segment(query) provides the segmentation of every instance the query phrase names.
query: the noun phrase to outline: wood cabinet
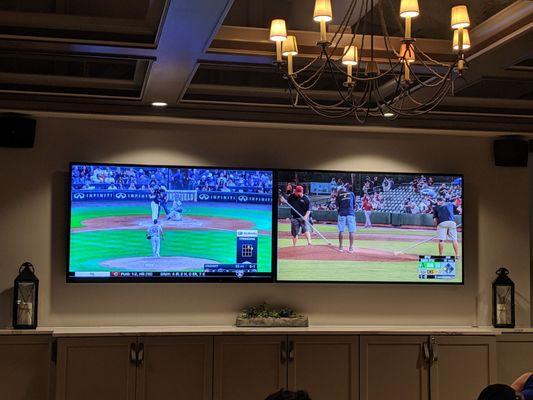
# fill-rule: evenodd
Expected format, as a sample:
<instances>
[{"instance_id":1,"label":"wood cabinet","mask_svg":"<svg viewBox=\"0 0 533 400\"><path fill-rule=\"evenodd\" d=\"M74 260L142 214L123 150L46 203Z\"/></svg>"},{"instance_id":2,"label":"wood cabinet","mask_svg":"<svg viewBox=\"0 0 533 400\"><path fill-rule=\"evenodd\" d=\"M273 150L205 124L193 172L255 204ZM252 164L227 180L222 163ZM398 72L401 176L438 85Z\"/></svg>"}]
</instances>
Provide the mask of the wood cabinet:
<instances>
[{"instance_id":1,"label":"wood cabinet","mask_svg":"<svg viewBox=\"0 0 533 400\"><path fill-rule=\"evenodd\" d=\"M361 344L360 351L360 372L361 400L381 400L385 399L406 400L429 400L429 366L428 362L429 352L427 336L362 336L360 340Z\"/></svg>"},{"instance_id":2,"label":"wood cabinet","mask_svg":"<svg viewBox=\"0 0 533 400\"><path fill-rule=\"evenodd\" d=\"M533 335L480 336L376 335L329 335L325 334L277 335L256 334L231 335L133 336L72 337L57 339L56 363L50 362L54 357L51 336L42 335L0 336L0 381L2 392L11 400L145 400L173 399L182 400L263 400L270 394L283 388L308 391L313 400L379 400L391 398L398 400L469 400L477 397L482 388L497 381L511 383L515 378L531 368L529 360L533 359Z\"/></svg>"},{"instance_id":3,"label":"wood cabinet","mask_svg":"<svg viewBox=\"0 0 533 400\"><path fill-rule=\"evenodd\" d=\"M57 400L155 400L170 398L177 400L211 400L212 382L213 339L209 336L188 336L162 337L111 337L89 338L67 338L58 340L57 375Z\"/></svg>"},{"instance_id":4,"label":"wood cabinet","mask_svg":"<svg viewBox=\"0 0 533 400\"><path fill-rule=\"evenodd\" d=\"M307 390L313 400L357 400L359 396L359 367L358 348L359 342L357 336L289 336L288 347L288 389L293 390Z\"/></svg>"},{"instance_id":5,"label":"wood cabinet","mask_svg":"<svg viewBox=\"0 0 533 400\"><path fill-rule=\"evenodd\" d=\"M270 394L286 386L287 340L286 336L270 336L256 335L254 336L229 336L215 337L214 364L214 385L213 396L214 400L262 400Z\"/></svg>"},{"instance_id":6,"label":"wood cabinet","mask_svg":"<svg viewBox=\"0 0 533 400\"><path fill-rule=\"evenodd\" d=\"M0 336L0 397L11 400L46 400L50 399L51 345L52 341L50 336L46 335L18 335L14 336Z\"/></svg>"},{"instance_id":7,"label":"wood cabinet","mask_svg":"<svg viewBox=\"0 0 533 400\"><path fill-rule=\"evenodd\" d=\"M104 337L100 338L67 338L58 340L57 375L57 400L135 400L135 392L136 364L134 358L137 341L137 337Z\"/></svg>"},{"instance_id":8,"label":"wood cabinet","mask_svg":"<svg viewBox=\"0 0 533 400\"><path fill-rule=\"evenodd\" d=\"M497 338L497 364L498 382L509 384L524 373L533 371L533 334L503 334Z\"/></svg>"},{"instance_id":9,"label":"wood cabinet","mask_svg":"<svg viewBox=\"0 0 533 400\"><path fill-rule=\"evenodd\" d=\"M358 400L358 336L314 336L310 335L294 336L277 335L269 336L242 336L215 337L214 400L262 400L269 395L283 388L294 390L306 390L313 400Z\"/></svg>"},{"instance_id":10,"label":"wood cabinet","mask_svg":"<svg viewBox=\"0 0 533 400\"><path fill-rule=\"evenodd\" d=\"M213 351L213 338L208 336L163 337L143 337L138 339L139 359L136 384L136 400L159 400L163 399L184 400L210 400L212 396L212 373Z\"/></svg>"},{"instance_id":11,"label":"wood cabinet","mask_svg":"<svg viewBox=\"0 0 533 400\"><path fill-rule=\"evenodd\" d=\"M484 387L496 381L496 338L489 336L478 336L474 337L462 336L438 336L430 338L431 360L431 400L471 400L476 398Z\"/></svg>"},{"instance_id":12,"label":"wood cabinet","mask_svg":"<svg viewBox=\"0 0 533 400\"><path fill-rule=\"evenodd\" d=\"M484 387L496 381L496 339L491 336L369 336L363 336L361 340L361 400L376 400L386 398L404 399L461 400L475 399Z\"/></svg>"}]
</instances>

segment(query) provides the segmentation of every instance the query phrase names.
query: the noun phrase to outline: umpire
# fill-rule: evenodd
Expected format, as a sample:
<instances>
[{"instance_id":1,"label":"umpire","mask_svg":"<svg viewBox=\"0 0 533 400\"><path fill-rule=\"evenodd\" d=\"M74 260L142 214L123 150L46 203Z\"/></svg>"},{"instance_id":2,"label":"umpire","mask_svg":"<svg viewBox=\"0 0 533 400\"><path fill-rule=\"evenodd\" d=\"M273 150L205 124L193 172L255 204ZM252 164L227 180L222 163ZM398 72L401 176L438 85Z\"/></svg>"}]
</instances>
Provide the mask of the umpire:
<instances>
[{"instance_id":1,"label":"umpire","mask_svg":"<svg viewBox=\"0 0 533 400\"><path fill-rule=\"evenodd\" d=\"M311 211L310 208L310 199L304 194L304 190L302 186L298 184L292 194L290 194L286 200L282 201L288 203L291 207L291 231L293 246L296 246L300 232L305 235L308 245L311 245L311 237L309 225L309 219Z\"/></svg>"}]
</instances>

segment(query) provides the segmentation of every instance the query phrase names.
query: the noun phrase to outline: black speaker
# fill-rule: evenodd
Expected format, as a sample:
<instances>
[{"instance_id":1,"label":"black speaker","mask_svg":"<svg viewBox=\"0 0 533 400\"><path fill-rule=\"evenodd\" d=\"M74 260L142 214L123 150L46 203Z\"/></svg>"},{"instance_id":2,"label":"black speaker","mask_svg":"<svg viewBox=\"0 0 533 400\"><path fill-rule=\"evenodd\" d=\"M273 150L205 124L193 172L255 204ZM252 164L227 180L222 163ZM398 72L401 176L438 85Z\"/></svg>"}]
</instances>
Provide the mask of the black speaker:
<instances>
[{"instance_id":1,"label":"black speaker","mask_svg":"<svg viewBox=\"0 0 533 400\"><path fill-rule=\"evenodd\" d=\"M526 140L511 138L504 139L498 139L494 141L494 152L495 164L496 166L511 167L527 167L529 150L529 144Z\"/></svg>"},{"instance_id":2,"label":"black speaker","mask_svg":"<svg viewBox=\"0 0 533 400\"><path fill-rule=\"evenodd\" d=\"M30 118L15 116L5 116L0 118L0 147L19 148L32 148L34 144L36 121Z\"/></svg>"}]
</instances>

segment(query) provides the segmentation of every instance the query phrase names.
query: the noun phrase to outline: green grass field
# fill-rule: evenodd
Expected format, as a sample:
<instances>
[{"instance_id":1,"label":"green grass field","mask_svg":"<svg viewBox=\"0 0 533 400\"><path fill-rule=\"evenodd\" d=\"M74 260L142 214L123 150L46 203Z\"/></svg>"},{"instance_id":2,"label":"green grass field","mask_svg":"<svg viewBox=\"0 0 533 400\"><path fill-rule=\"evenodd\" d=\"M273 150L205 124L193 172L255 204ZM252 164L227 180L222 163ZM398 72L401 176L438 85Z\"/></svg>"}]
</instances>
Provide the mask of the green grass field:
<instances>
[{"instance_id":1,"label":"green grass field","mask_svg":"<svg viewBox=\"0 0 533 400\"><path fill-rule=\"evenodd\" d=\"M278 270L277 275L279 280L294 281L334 281L345 282L354 281L377 282L421 282L418 278L418 263L414 261L385 262L381 261L344 261L323 259L319 260L292 260L278 258ZM400 251L414 245L417 241L385 240L387 235L402 236L422 236L430 238L436 234L434 230L386 228L362 228L358 227L356 237L356 248L365 249L375 249L389 252ZM437 242L432 242L421 244L412 249L405 252L406 254L421 255L438 255ZM456 278L445 282L461 282L462 276L462 259L456 262ZM335 225L319 225L318 228L322 234L338 232ZM292 246L292 239L281 236L278 240L278 248ZM375 240L357 240L357 234L376 235ZM454 255L451 243L446 243L444 249L444 255ZM285 233L290 229L288 224L278 224L278 232ZM326 243L315 235L313 240L315 244L324 244ZM306 246L305 240L301 239L297 245ZM337 247L338 239L328 239ZM462 235L459 233L460 253ZM435 280L426 280L431 283L442 282ZM345 234L345 245L347 245L347 234ZM328 251L335 251L333 248Z\"/></svg>"},{"instance_id":2,"label":"green grass field","mask_svg":"<svg viewBox=\"0 0 533 400\"><path fill-rule=\"evenodd\" d=\"M71 232L70 271L110 271L100 263L108 260L132 257L152 257L151 243L146 237L146 229L121 229ZM161 242L161 257L175 256L203 258L230 264L236 262L236 232L223 230L165 230L165 240ZM254 229L271 232L271 215L267 207L252 207L248 209L242 205L227 204L210 207L203 205L187 204L184 217L205 216L246 220L254 222ZM76 205L72 210L71 219L72 228L82 228L86 219L108 217L143 216L150 218L147 206L133 205L91 206ZM271 237L260 233L258 241L258 272L271 272ZM189 268L188 272L195 272L199 270Z\"/></svg>"}]
</instances>

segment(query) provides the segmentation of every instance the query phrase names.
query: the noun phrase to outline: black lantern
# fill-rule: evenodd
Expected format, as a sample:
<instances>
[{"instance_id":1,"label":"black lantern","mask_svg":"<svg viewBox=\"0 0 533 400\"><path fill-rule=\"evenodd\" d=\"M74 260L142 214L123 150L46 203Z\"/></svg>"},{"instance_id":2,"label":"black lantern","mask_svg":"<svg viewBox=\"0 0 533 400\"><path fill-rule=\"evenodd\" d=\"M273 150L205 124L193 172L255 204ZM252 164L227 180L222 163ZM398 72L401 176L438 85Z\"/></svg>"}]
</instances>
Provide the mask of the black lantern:
<instances>
[{"instance_id":1,"label":"black lantern","mask_svg":"<svg viewBox=\"0 0 533 400\"><path fill-rule=\"evenodd\" d=\"M508 277L509 271L505 268L500 268L496 271L497 277L492 283L493 293L493 326L497 328L514 328L515 324L515 286L513 281Z\"/></svg>"},{"instance_id":2,"label":"black lantern","mask_svg":"<svg viewBox=\"0 0 533 400\"><path fill-rule=\"evenodd\" d=\"M38 289L39 281L35 274L35 270L32 264L26 261L19 269L19 273L14 282L13 320L13 328L18 329L35 329L37 326L38 304Z\"/></svg>"}]
</instances>

